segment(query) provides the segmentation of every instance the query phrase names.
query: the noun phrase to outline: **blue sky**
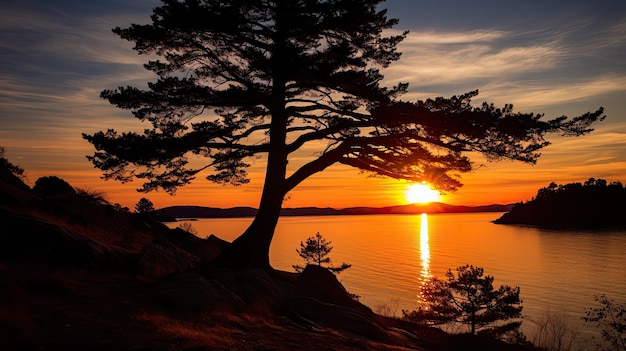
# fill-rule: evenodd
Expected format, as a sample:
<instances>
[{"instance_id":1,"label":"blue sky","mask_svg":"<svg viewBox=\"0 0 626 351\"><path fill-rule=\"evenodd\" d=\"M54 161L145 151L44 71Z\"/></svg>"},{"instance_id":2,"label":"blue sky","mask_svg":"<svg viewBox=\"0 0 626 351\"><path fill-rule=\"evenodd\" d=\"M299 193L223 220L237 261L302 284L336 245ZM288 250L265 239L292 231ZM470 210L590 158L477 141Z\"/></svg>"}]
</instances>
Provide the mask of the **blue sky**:
<instances>
[{"instance_id":1,"label":"blue sky","mask_svg":"<svg viewBox=\"0 0 626 351\"><path fill-rule=\"evenodd\" d=\"M626 1L434 1L390 0L382 5L389 9L389 16L401 19L396 31L410 30L410 34L400 46L403 57L384 72L388 83L410 82L408 100L459 94L478 88L480 93L475 102L512 103L517 111L545 113L548 119L564 115L575 116L604 106L608 117L593 134L579 139L555 138L535 167L508 162L487 164L462 178L466 186L444 198L447 202L475 204L529 200L538 188L554 181L561 183L584 180L590 177L626 182ZM127 130L143 128L125 111L118 110L98 97L101 90L128 84L142 86L154 77L141 66L147 60L131 50L132 44L119 39L111 31L112 27L148 22L151 11L159 2L151 0L119 1L47 1L23 0L4 3L0 16L0 145L6 148L9 160L25 168L31 185L39 176L56 175L79 187L106 191L112 201L131 206L143 195L131 191L140 184L122 185L103 181L84 156L93 153L91 145L82 140L81 134L112 128ZM354 170L346 176L346 168L334 167L294 191L287 206L325 206L324 201L335 196L336 207L398 203L392 194L405 185L394 181L365 178ZM254 181L246 188L233 189L210 185L201 177L196 184L172 199L163 194L147 194L157 205L195 202L200 193L208 199L224 198L224 192L234 192L230 201L203 200L205 205L235 206L240 205L256 206L261 181ZM306 195L306 191L320 194L318 203Z\"/></svg>"}]
</instances>

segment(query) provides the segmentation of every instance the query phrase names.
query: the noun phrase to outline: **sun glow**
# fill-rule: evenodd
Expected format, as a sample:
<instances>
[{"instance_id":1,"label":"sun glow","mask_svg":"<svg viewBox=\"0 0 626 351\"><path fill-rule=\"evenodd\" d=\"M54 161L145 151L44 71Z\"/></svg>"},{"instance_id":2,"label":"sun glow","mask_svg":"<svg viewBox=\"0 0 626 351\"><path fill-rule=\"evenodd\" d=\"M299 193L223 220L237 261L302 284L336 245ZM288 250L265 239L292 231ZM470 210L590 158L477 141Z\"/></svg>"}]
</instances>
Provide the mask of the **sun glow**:
<instances>
[{"instance_id":1,"label":"sun glow","mask_svg":"<svg viewBox=\"0 0 626 351\"><path fill-rule=\"evenodd\" d=\"M406 189L405 194L406 200L410 203L423 203L436 202L440 200L439 192L431 188L426 182L410 184Z\"/></svg>"}]
</instances>

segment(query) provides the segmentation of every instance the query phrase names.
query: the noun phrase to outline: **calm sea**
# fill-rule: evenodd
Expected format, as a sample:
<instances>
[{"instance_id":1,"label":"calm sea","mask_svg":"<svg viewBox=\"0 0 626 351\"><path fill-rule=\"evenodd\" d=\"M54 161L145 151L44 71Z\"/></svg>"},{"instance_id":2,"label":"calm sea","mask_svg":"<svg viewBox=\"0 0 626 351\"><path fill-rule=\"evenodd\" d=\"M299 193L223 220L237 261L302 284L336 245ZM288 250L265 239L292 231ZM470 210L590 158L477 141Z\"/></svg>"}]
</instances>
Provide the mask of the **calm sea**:
<instances>
[{"instance_id":1,"label":"calm sea","mask_svg":"<svg viewBox=\"0 0 626 351\"><path fill-rule=\"evenodd\" d=\"M349 263L353 266L338 276L348 291L360 296L360 301L376 311L402 316L402 311L416 308L420 284L426 277L435 276L443 279L446 271L467 263L485 268L485 274L495 276L494 285L520 286L525 318L522 331L531 335L535 327L533 321L543 318L547 311L569 316L570 325L587 338L600 335L593 325L585 324L581 319L586 307L595 307L594 296L603 293L617 302L626 302L626 230L598 231L548 230L522 226L497 225L490 223L502 213L391 215L301 217L285 217L280 219L270 251L270 260L274 268L292 271L292 265L304 263L295 251L303 240L319 232L332 243L333 249L330 256L335 264ZM190 222L202 238L212 234L231 242L248 226L252 218L238 219L201 219Z\"/></svg>"}]
</instances>

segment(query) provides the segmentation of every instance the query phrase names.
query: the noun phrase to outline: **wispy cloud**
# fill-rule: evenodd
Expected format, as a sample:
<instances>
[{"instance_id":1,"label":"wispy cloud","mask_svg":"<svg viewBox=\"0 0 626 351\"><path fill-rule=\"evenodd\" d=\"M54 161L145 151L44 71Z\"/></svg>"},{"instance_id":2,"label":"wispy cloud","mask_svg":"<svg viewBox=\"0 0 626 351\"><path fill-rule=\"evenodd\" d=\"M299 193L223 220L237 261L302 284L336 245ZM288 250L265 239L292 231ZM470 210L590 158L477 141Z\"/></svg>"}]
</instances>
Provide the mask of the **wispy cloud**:
<instances>
[{"instance_id":1,"label":"wispy cloud","mask_svg":"<svg viewBox=\"0 0 626 351\"><path fill-rule=\"evenodd\" d=\"M541 79L525 81L521 80L513 82L496 82L485 85L481 92L481 97L493 99L506 102L515 102L515 105L524 109L531 108L538 108L555 105L588 100L592 100L600 96L615 93L626 92L626 76L622 73L616 73L612 75L605 75L589 78L578 78L541 80Z\"/></svg>"},{"instance_id":2,"label":"wispy cloud","mask_svg":"<svg viewBox=\"0 0 626 351\"><path fill-rule=\"evenodd\" d=\"M410 82L410 93L406 98L424 98L424 94L449 95L465 92L465 90L478 88L482 89L487 85L502 84L518 80L521 75L548 71L557 67L564 54L563 49L553 42L535 44L526 46L501 46L497 41L508 36L502 32L481 32L476 34L454 33L443 33L439 36L430 33L427 40L417 34L415 38L410 34L399 50L404 53L400 60L385 71L386 83Z\"/></svg>"}]
</instances>

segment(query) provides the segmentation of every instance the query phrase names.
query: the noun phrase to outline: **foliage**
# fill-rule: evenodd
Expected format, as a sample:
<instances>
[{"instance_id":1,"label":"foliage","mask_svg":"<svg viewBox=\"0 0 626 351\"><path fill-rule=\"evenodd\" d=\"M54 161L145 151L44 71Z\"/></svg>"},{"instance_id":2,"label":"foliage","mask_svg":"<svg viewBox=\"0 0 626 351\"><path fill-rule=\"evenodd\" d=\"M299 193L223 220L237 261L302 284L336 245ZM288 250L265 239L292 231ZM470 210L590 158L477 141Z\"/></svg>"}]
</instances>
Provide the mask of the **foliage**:
<instances>
[{"instance_id":1,"label":"foliage","mask_svg":"<svg viewBox=\"0 0 626 351\"><path fill-rule=\"evenodd\" d=\"M118 203L114 203L116 204L112 204L112 207L115 211L122 212L130 213L130 209L129 208Z\"/></svg>"},{"instance_id":2,"label":"foliage","mask_svg":"<svg viewBox=\"0 0 626 351\"><path fill-rule=\"evenodd\" d=\"M351 267L351 264L343 263L339 266L332 266L330 257L328 257L333 248L330 242L323 238L321 234L318 231L315 236L307 238L306 242L300 242L300 249L296 249L296 251L304 260L307 265L312 264L321 266L336 274L340 273L346 269ZM292 267L298 272L302 272L306 266L294 265Z\"/></svg>"},{"instance_id":3,"label":"foliage","mask_svg":"<svg viewBox=\"0 0 626 351\"><path fill-rule=\"evenodd\" d=\"M61 197L73 196L76 195L76 190L66 181L56 176L45 176L37 179L32 189L36 192L46 196Z\"/></svg>"},{"instance_id":4,"label":"foliage","mask_svg":"<svg viewBox=\"0 0 626 351\"><path fill-rule=\"evenodd\" d=\"M247 169L255 159L266 159L265 181L257 216L245 233L233 242L233 250L238 250L254 264L269 265L269 248L285 195L307 178L337 163L382 176L419 182L428 181L442 191L453 191L461 185L457 175L471 170L473 166L465 152L480 152L490 160L509 159L535 164L540 149L550 144L545 138L548 133L576 136L591 132L591 124L604 118L602 109L570 119L564 116L544 122L543 115L513 112L511 104L498 108L488 102L477 107L470 105L477 91L451 97L412 102L399 100L409 86L404 82L390 88L381 85L384 76L379 72L400 58L397 46L408 33L385 36L398 21L387 17L386 10L378 10L383 0L291 1L237 0L227 1L165 1L153 11L152 23L113 29L120 38L134 42L137 53L156 56L144 66L158 77L144 90L132 86L103 90L100 96L119 108L130 110L137 119L151 125L141 133L108 130L82 136L97 149L88 159L103 172L103 178L126 182L136 178L144 181L140 191L164 190L171 193L194 180L200 172L207 171L207 179L216 183L239 185L249 182ZM289 161L302 156L302 150L313 157L303 163ZM310 152L311 147L319 147L318 152Z\"/></svg>"},{"instance_id":5,"label":"foliage","mask_svg":"<svg viewBox=\"0 0 626 351\"><path fill-rule=\"evenodd\" d=\"M153 213L155 210L153 203L148 199L144 197L143 197L136 203L135 208L135 212L137 213L144 214Z\"/></svg>"},{"instance_id":6,"label":"foliage","mask_svg":"<svg viewBox=\"0 0 626 351\"><path fill-rule=\"evenodd\" d=\"M483 276L484 268L466 265L456 268L456 277L449 268L446 274L447 281L441 280L435 277L431 278L423 287L421 293L421 305L417 310L409 312L403 310L404 318L414 321L438 324L442 323L459 322L470 326L471 334L475 334L477 329L500 320L507 320L520 317L522 310L519 287L512 288L508 286L502 286L494 291L492 276Z\"/></svg>"},{"instance_id":7,"label":"foliage","mask_svg":"<svg viewBox=\"0 0 626 351\"><path fill-rule=\"evenodd\" d=\"M397 313L400 309L400 301L397 297L393 299L390 299L388 303L379 303L373 306L372 309L377 315L385 316L386 317L397 318Z\"/></svg>"},{"instance_id":8,"label":"foliage","mask_svg":"<svg viewBox=\"0 0 626 351\"><path fill-rule=\"evenodd\" d=\"M578 332L577 328L573 328L568 321L570 316L564 311L553 311L549 309L535 321L536 328L533 334L532 344L548 351L571 351L575 350L575 345L579 344L583 341Z\"/></svg>"},{"instance_id":9,"label":"foliage","mask_svg":"<svg viewBox=\"0 0 626 351\"><path fill-rule=\"evenodd\" d=\"M106 195L103 191L94 190L90 190L78 188L76 188L76 194L80 199L96 205L110 205L109 201L107 200Z\"/></svg>"},{"instance_id":10,"label":"foliage","mask_svg":"<svg viewBox=\"0 0 626 351\"><path fill-rule=\"evenodd\" d=\"M6 151L4 147L0 147L0 172L2 173L6 172L16 177L21 180L25 180L24 169L18 166L13 164L5 158Z\"/></svg>"},{"instance_id":11,"label":"foliage","mask_svg":"<svg viewBox=\"0 0 626 351\"><path fill-rule=\"evenodd\" d=\"M606 350L626 351L626 303L616 303L604 294L598 296L594 296L595 301L601 305L600 307L588 308L585 312L586 316L582 319L589 323L595 323L597 328L601 328L602 338L610 344L610 348L603 348Z\"/></svg>"},{"instance_id":12,"label":"foliage","mask_svg":"<svg viewBox=\"0 0 626 351\"><path fill-rule=\"evenodd\" d=\"M197 235L198 233L196 229L191 223L187 222L182 222L184 223L181 223L176 227L187 232L194 235Z\"/></svg>"},{"instance_id":13,"label":"foliage","mask_svg":"<svg viewBox=\"0 0 626 351\"><path fill-rule=\"evenodd\" d=\"M626 188L619 182L613 182L609 183L603 179L590 178L582 184L577 182L563 185L559 185L553 182L546 187L539 189L534 199L526 203L516 204L510 212L502 216L496 223L516 223L539 224L568 225L568 226L581 225L596 226L601 225L622 224L626 223L626 204L623 200L626 196Z\"/></svg>"}]
</instances>

